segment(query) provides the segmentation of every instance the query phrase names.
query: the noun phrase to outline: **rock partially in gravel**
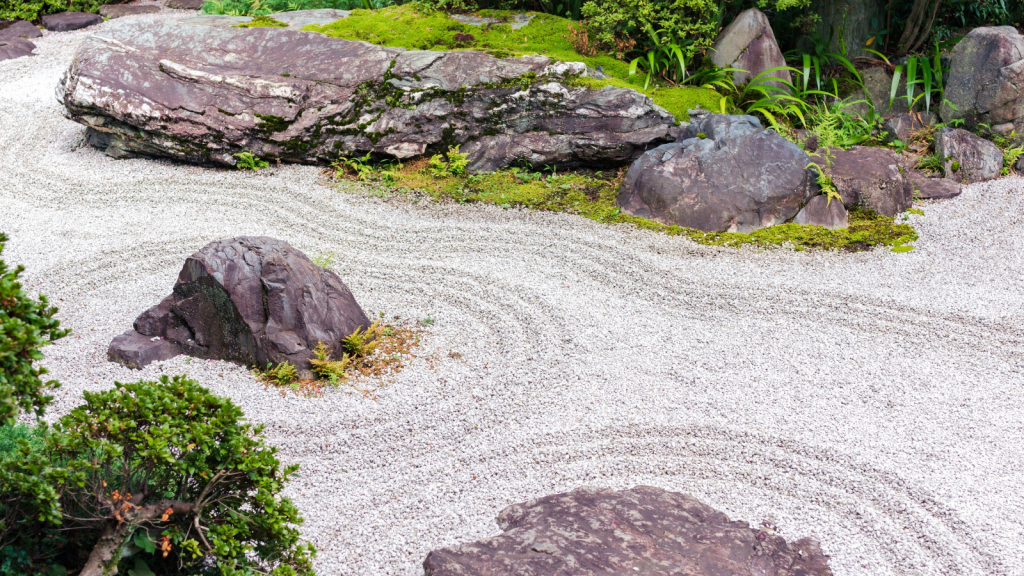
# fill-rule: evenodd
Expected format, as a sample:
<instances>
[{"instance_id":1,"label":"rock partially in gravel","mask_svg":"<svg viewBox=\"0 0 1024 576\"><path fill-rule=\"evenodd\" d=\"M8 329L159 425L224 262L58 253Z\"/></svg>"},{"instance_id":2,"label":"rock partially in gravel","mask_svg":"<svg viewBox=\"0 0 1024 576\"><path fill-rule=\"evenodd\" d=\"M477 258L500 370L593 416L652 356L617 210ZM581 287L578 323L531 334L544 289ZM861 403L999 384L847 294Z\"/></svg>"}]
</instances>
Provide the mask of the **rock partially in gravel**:
<instances>
[{"instance_id":1,"label":"rock partially in gravel","mask_svg":"<svg viewBox=\"0 0 1024 576\"><path fill-rule=\"evenodd\" d=\"M934 113L930 112L910 112L896 115L886 121L882 127L886 135L885 140L891 142L897 140L905 144L908 143L913 133L914 133L939 122L938 116Z\"/></svg>"},{"instance_id":2,"label":"rock partially in gravel","mask_svg":"<svg viewBox=\"0 0 1024 576\"><path fill-rule=\"evenodd\" d=\"M912 203L912 188L909 181L904 177L900 159L894 151L885 148L856 146L847 151L836 148L830 149L831 163L828 173L843 199L844 206L848 208L858 205L862 205L882 215L895 216L910 207ZM816 160L820 165L824 166L824 160Z\"/></svg>"},{"instance_id":3,"label":"rock partially in gravel","mask_svg":"<svg viewBox=\"0 0 1024 576\"><path fill-rule=\"evenodd\" d=\"M646 576L724 576L770 574L774 576L831 576L832 572L817 541L808 537L790 544L770 531L752 529L746 522L730 521L727 516L690 496L653 487L638 486L628 490L617 491L582 488L511 506L499 512L498 523L504 534L476 542L430 552L424 561L425 576L584 576L640 574Z\"/></svg>"},{"instance_id":4,"label":"rock partially in gravel","mask_svg":"<svg viewBox=\"0 0 1024 576\"><path fill-rule=\"evenodd\" d=\"M929 178L915 171L911 171L910 178L913 189L913 193L915 197L926 200L952 198L960 195L962 191L962 187L961 183L945 178Z\"/></svg>"},{"instance_id":5,"label":"rock partially in gravel","mask_svg":"<svg viewBox=\"0 0 1024 576\"><path fill-rule=\"evenodd\" d=\"M1018 134L1024 133L1024 56L1024 37L1012 26L975 28L952 49L952 63L946 82L941 114L944 121L962 118L994 126L1006 123L1014 123Z\"/></svg>"},{"instance_id":6,"label":"rock partially in gravel","mask_svg":"<svg viewBox=\"0 0 1024 576\"><path fill-rule=\"evenodd\" d=\"M30 41L23 38L10 38L12 39L0 40L0 61L18 58L24 56L32 56L35 45Z\"/></svg>"},{"instance_id":7,"label":"rock partially in gravel","mask_svg":"<svg viewBox=\"0 0 1024 576\"><path fill-rule=\"evenodd\" d=\"M1003 152L992 143L963 129L953 128L942 128L935 138L935 151L943 160L943 166L946 176L959 182L974 183L993 179L999 177L1003 166Z\"/></svg>"},{"instance_id":8,"label":"rock partially in gravel","mask_svg":"<svg viewBox=\"0 0 1024 576\"><path fill-rule=\"evenodd\" d=\"M36 26L25 20L18 20L16 21L0 21L0 41L8 40L16 38L22 38L29 39L41 37L42 33Z\"/></svg>"},{"instance_id":9,"label":"rock partially in gravel","mask_svg":"<svg viewBox=\"0 0 1024 576\"><path fill-rule=\"evenodd\" d=\"M41 22L44 28L50 31L59 32L72 31L95 25L100 23L104 20L98 14L94 14L82 12L62 12L58 13L45 15L41 17Z\"/></svg>"},{"instance_id":10,"label":"rock partially in gravel","mask_svg":"<svg viewBox=\"0 0 1024 576\"><path fill-rule=\"evenodd\" d=\"M205 2L205 0L169 0L166 4L167 7L172 9L195 10L199 10Z\"/></svg>"},{"instance_id":11,"label":"rock partially in gravel","mask_svg":"<svg viewBox=\"0 0 1024 576\"><path fill-rule=\"evenodd\" d=\"M329 163L344 155L372 153L400 158L444 152L452 145L464 145L472 171L491 170L521 159L537 164L622 164L634 159L651 145L666 142L675 118L643 95L631 89L607 87L596 90L571 85L567 79L586 71L582 63L555 63L543 56L501 59L476 51L437 52L409 51L344 40L286 28L220 28L143 20L121 21L83 42L59 89L69 118L110 136L107 140L117 153L163 156L191 162L235 165L234 154L248 150L257 156L306 163ZM576 139L586 143L564 154L563 143ZM501 147L486 139L497 137L504 137L510 145Z\"/></svg>"},{"instance_id":12,"label":"rock partially in gravel","mask_svg":"<svg viewBox=\"0 0 1024 576\"><path fill-rule=\"evenodd\" d=\"M711 58L715 65L722 68L728 67L737 68L746 72L735 72L732 77L737 85L746 84L753 78L770 69L787 66L767 17L758 8L751 8L742 12L719 35L714 45ZM770 74L791 83L791 73L787 70L779 70ZM771 82L782 89L786 86L780 82Z\"/></svg>"},{"instance_id":13,"label":"rock partially in gravel","mask_svg":"<svg viewBox=\"0 0 1024 576\"><path fill-rule=\"evenodd\" d=\"M680 132L679 141L650 150L633 163L620 190L617 203L626 213L655 220L668 225L676 225L712 232L748 232L788 221L796 215L802 204L812 195L812 178L807 167L810 160L805 152L773 131L765 131L755 117L710 114L690 118L695 121Z\"/></svg>"},{"instance_id":14,"label":"rock partially in gravel","mask_svg":"<svg viewBox=\"0 0 1024 576\"><path fill-rule=\"evenodd\" d=\"M186 260L171 295L136 318L134 329L113 339L108 352L108 359L136 368L181 353L202 358L222 359L262 367L269 363L289 362L296 366L301 377L312 377L309 360L315 347L322 342L333 350L339 350L341 339L370 323L348 289L334 272L320 268L286 242L265 237L240 237L211 243Z\"/></svg>"},{"instance_id":15,"label":"rock partially in gravel","mask_svg":"<svg viewBox=\"0 0 1024 576\"><path fill-rule=\"evenodd\" d=\"M848 228L848 212L841 201L834 199L830 201L825 195L819 195L812 198L793 219L794 224L820 226L830 229Z\"/></svg>"},{"instance_id":16,"label":"rock partially in gravel","mask_svg":"<svg viewBox=\"0 0 1024 576\"><path fill-rule=\"evenodd\" d=\"M109 4L100 7L99 14L103 17L109 19L114 19L126 16L159 13L160 7L153 5L135 5Z\"/></svg>"}]
</instances>

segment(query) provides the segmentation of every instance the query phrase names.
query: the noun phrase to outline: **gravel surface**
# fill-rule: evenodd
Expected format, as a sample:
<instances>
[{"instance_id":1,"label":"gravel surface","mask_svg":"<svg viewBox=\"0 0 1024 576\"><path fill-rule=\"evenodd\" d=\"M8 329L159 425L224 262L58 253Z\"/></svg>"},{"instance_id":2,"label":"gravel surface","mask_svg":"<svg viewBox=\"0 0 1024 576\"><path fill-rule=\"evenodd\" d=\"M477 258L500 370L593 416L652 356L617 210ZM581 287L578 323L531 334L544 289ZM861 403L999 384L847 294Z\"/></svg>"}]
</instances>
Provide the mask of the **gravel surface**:
<instances>
[{"instance_id":1,"label":"gravel surface","mask_svg":"<svg viewBox=\"0 0 1024 576\"><path fill-rule=\"evenodd\" d=\"M112 383L184 372L240 404L253 421L263 422L285 461L301 463L301 477L287 489L307 518L302 532L320 549L317 565L321 574L419 574L427 551L499 533L493 517L508 504L585 485L621 488L647 484L691 494L737 519L774 522L786 538L818 536L837 574L1024 574L1024 330L1024 180L1010 179L969 187L960 198L923 206L925 216L908 216L922 235L911 253L829 254L707 248L679 239L569 216L465 205L430 205L380 200L356 190L341 192L324 185L316 168L289 166L252 174L141 160L114 161L82 145L83 127L64 119L53 89L85 34L102 31L103 25L88 31L44 36L34 57L0 63L0 228L11 236L4 258L27 266L27 288L50 296L73 335L47 350L46 364L62 383L51 418L81 403L81 391L107 389ZM213 239L261 233L287 240L310 255L336 252L335 267L367 312L435 319L420 358L371 398L342 389L319 398L283 397L236 365L178 358L139 372L105 362L106 346L136 315L168 294L184 258Z\"/></svg>"}]
</instances>

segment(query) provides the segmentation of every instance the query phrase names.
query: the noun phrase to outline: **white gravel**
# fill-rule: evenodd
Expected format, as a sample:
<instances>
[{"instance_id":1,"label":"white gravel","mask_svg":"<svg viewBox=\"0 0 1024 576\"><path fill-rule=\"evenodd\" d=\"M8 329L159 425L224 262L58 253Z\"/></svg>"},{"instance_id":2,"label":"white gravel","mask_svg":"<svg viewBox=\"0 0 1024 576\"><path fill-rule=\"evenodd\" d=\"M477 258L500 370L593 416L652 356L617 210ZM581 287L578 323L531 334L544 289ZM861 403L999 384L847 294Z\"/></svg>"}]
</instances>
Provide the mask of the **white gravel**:
<instances>
[{"instance_id":1,"label":"white gravel","mask_svg":"<svg viewBox=\"0 0 1024 576\"><path fill-rule=\"evenodd\" d=\"M4 258L27 266L27 288L50 295L74 335L47 349L46 364L62 383L51 418L81 402L81 391L109 388L112 383L184 372L239 403L253 421L263 422L285 461L301 463L301 477L287 489L307 518L302 532L320 549L317 566L321 574L419 574L427 551L499 533L493 517L507 504L584 485L624 488L642 483L687 492L748 523L772 520L786 538L817 536L838 574L1024 575L1024 256L1024 180L1010 179L971 187L958 199L924 206L925 216L909 216L922 235L912 253L831 254L705 248L684 240L573 217L478 206L416 205L339 192L321 184L317 168L288 166L255 175L143 160L114 161L81 144L84 128L63 118L53 88L88 31L39 38L37 56L0 63L0 229L11 236ZM107 343L168 292L185 257L213 239L263 233L286 240L310 254L337 252L335 267L367 311L437 319L424 349L440 359L434 370L422 357L372 399L337 391L317 399L286 397L261 385L241 366L180 358L137 372L105 362Z\"/></svg>"}]
</instances>

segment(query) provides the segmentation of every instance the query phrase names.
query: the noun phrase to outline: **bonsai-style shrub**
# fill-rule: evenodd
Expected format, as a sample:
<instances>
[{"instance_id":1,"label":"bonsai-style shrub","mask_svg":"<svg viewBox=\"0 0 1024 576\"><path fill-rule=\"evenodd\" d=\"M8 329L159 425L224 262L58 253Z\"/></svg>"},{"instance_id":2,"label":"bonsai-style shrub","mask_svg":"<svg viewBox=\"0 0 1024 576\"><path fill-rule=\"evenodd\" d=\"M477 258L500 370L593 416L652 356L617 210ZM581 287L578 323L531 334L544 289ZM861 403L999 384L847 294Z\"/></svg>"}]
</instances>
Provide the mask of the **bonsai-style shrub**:
<instances>
[{"instance_id":1,"label":"bonsai-style shrub","mask_svg":"<svg viewBox=\"0 0 1024 576\"><path fill-rule=\"evenodd\" d=\"M196 574L213 575L272 574L276 576L312 575L313 546L299 542L300 515L292 502L279 494L298 465L283 467L261 437L262 427L244 423L242 411L229 400L212 394L192 381L180 376L155 382L117 383L111 391L84 394L86 403L66 415L46 435L44 448L33 449L24 442L17 466L0 472L0 518L22 517L24 522L0 529L0 548L28 573L75 573L85 576L124 574Z\"/></svg>"},{"instance_id":2,"label":"bonsai-style shrub","mask_svg":"<svg viewBox=\"0 0 1024 576\"><path fill-rule=\"evenodd\" d=\"M66 335L68 331L59 329L59 321L54 317L58 308L49 306L45 296L40 296L38 301L25 294L19 281L19 277L25 268L21 266L11 269L0 259L0 421L12 426L20 410L31 411L40 417L53 398L45 393L47 389L55 389L60 385L55 381L42 382L41 376L47 373L46 369L33 364L43 358L40 348ZM0 255L8 238L0 233Z\"/></svg>"}]
</instances>

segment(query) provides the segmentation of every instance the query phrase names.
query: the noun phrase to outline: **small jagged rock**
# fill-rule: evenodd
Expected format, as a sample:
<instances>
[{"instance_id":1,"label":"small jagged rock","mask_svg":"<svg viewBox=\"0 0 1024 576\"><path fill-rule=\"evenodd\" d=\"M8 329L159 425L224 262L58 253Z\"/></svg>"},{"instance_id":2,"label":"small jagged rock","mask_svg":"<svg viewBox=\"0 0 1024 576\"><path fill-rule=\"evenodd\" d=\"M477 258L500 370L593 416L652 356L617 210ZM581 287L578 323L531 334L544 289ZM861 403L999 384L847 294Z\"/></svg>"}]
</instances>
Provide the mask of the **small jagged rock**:
<instances>
[{"instance_id":1,"label":"small jagged rock","mask_svg":"<svg viewBox=\"0 0 1024 576\"><path fill-rule=\"evenodd\" d=\"M932 126L940 121L935 113L929 112L913 112L907 113L899 114L885 121L883 129L886 135L885 141L892 142L897 140L905 144L908 144L913 134L927 127Z\"/></svg>"},{"instance_id":2,"label":"small jagged rock","mask_svg":"<svg viewBox=\"0 0 1024 576\"><path fill-rule=\"evenodd\" d=\"M841 200L835 199L830 200L824 195L819 195L812 198L793 219L794 224L820 226L830 229L848 228L848 213Z\"/></svg>"},{"instance_id":3,"label":"small jagged rock","mask_svg":"<svg viewBox=\"0 0 1024 576\"><path fill-rule=\"evenodd\" d=\"M623 165L653 145L667 142L675 118L644 95L628 88L579 86L570 80L587 72L583 63L555 62L543 55L501 59L478 51L433 52L390 48L286 28L235 28L193 23L139 19L114 21L100 34L84 39L58 90L68 117L107 137L89 137L90 142L107 142L107 151L119 155L163 156L190 162L235 165L235 154L243 152L289 162L328 164L343 156L372 154L402 158L412 155L447 153L450 146L461 145L471 172L487 171L523 161L538 165Z\"/></svg>"},{"instance_id":4,"label":"small jagged rock","mask_svg":"<svg viewBox=\"0 0 1024 576\"><path fill-rule=\"evenodd\" d=\"M848 150L833 148L829 150L831 166L826 170L841 196L843 205L847 208L862 205L880 214L892 217L904 211L912 205L912 187L904 175L901 159L894 151L885 148L856 146ZM818 164L824 166L825 162L817 159Z\"/></svg>"},{"instance_id":5,"label":"small jagged rock","mask_svg":"<svg viewBox=\"0 0 1024 576\"><path fill-rule=\"evenodd\" d=\"M733 79L736 85L745 84L765 71L775 68L787 66L767 17L758 8L751 8L740 13L719 35L713 47L711 57L713 63L720 68L736 68L744 72L733 72ZM789 70L778 70L769 74L790 83L792 79ZM781 82L770 82L775 86L785 88Z\"/></svg>"},{"instance_id":6,"label":"small jagged rock","mask_svg":"<svg viewBox=\"0 0 1024 576\"><path fill-rule=\"evenodd\" d=\"M1024 37L1012 26L975 28L953 47L951 68L947 76L940 115L946 123L956 119L966 119L970 127L980 122L991 126L1012 123L1018 134L1024 134Z\"/></svg>"},{"instance_id":7,"label":"small jagged rock","mask_svg":"<svg viewBox=\"0 0 1024 576\"><path fill-rule=\"evenodd\" d=\"M790 544L769 529L755 530L744 522L732 521L724 514L687 495L644 485L619 491L582 488L510 506L499 513L498 522L503 534L475 542L430 552L424 561L425 576L598 576L637 574L645 576L728 576L769 574L773 576L831 576L832 572L817 540L805 537Z\"/></svg>"},{"instance_id":8,"label":"small jagged rock","mask_svg":"<svg viewBox=\"0 0 1024 576\"><path fill-rule=\"evenodd\" d=\"M97 14L81 12L61 12L42 16L40 20L44 28L50 31L56 32L73 31L102 23L103 19Z\"/></svg>"},{"instance_id":9,"label":"small jagged rock","mask_svg":"<svg viewBox=\"0 0 1024 576\"><path fill-rule=\"evenodd\" d=\"M998 178L1002 172L1004 156L1001 150L994 144L965 130L954 128L941 128L935 139L935 152L943 161L943 167L947 178L970 184Z\"/></svg>"},{"instance_id":10,"label":"small jagged rock","mask_svg":"<svg viewBox=\"0 0 1024 576\"><path fill-rule=\"evenodd\" d=\"M618 195L617 204L628 214L652 219L667 225L675 225L711 232L748 232L788 221L796 215L802 205L814 193L811 174L807 167L811 160L801 148L772 131L764 130L757 119L751 116L733 116L717 114L691 115L692 123L680 132L677 142L660 146L645 153L631 165Z\"/></svg>"},{"instance_id":11,"label":"small jagged rock","mask_svg":"<svg viewBox=\"0 0 1024 576\"><path fill-rule=\"evenodd\" d=\"M369 325L369 320L348 289L334 272L319 267L286 242L265 237L239 237L212 242L186 260L171 295L139 316L130 330L112 341L108 351L108 359L135 368L179 354L231 361L262 368L271 363L291 362L302 377L312 377L309 360L320 341L336 352L343 338Z\"/></svg>"}]
</instances>

